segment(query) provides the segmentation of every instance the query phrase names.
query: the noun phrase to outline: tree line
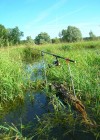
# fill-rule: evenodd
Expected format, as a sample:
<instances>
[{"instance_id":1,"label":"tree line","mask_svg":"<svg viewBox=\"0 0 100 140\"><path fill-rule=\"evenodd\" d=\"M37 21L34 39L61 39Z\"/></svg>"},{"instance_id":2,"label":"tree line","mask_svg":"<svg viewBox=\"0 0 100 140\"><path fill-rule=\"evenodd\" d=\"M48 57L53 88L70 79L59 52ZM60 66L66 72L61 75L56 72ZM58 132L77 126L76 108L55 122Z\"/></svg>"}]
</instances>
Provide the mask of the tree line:
<instances>
[{"instance_id":1,"label":"tree line","mask_svg":"<svg viewBox=\"0 0 100 140\"><path fill-rule=\"evenodd\" d=\"M9 28L7 29L4 27L5 26L0 24L0 46L9 46L17 44L19 44L21 40L21 37L24 35L22 31L21 32L17 26L14 28Z\"/></svg>"},{"instance_id":2,"label":"tree line","mask_svg":"<svg viewBox=\"0 0 100 140\"><path fill-rule=\"evenodd\" d=\"M36 36L34 40L33 40L31 36L27 36L26 39L27 40L21 40L21 37L25 36L23 35L25 34L21 31L19 29L17 26L14 28L5 28L5 26L1 24L0 25L0 47L5 46L10 46L19 44L23 43L27 43L34 44L34 43L39 45L40 44L53 43L68 42L75 42L83 40L93 40L100 39L100 37L96 37L92 31L89 32L89 37L83 38L82 39L82 34L81 32L77 27L73 26L68 26L67 29L63 29L59 34L59 38L56 37L56 38L51 39L49 35L47 34L49 33L43 32L42 32Z\"/></svg>"}]
</instances>

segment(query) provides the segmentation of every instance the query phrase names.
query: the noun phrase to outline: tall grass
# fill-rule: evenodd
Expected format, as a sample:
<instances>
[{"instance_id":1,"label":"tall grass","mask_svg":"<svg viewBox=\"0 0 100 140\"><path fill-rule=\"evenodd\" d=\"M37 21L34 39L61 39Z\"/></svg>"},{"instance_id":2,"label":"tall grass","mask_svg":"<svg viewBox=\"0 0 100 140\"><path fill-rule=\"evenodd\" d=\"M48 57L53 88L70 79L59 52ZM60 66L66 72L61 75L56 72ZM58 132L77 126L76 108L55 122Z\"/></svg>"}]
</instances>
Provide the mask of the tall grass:
<instances>
[{"instance_id":1,"label":"tall grass","mask_svg":"<svg viewBox=\"0 0 100 140\"><path fill-rule=\"evenodd\" d=\"M71 69L72 77L74 84L76 95L79 96L86 105L90 113L90 116L93 116L93 118L99 118L94 116L100 116L100 74L100 41L91 41L89 42L83 42L75 43L63 44L47 45L40 47L37 48L43 50L62 56L66 58L69 58L76 61L76 63L73 63L69 62L70 67ZM66 82L69 88L73 92L70 78L70 74L68 68L68 66L65 60L58 59L61 65L57 67L57 66L52 65L54 60L56 58L47 54L44 54L45 62L47 65L50 64L53 66L51 68L47 68L47 73L48 81L50 80L51 82L54 81L61 83ZM98 119L97 119L98 121L100 120Z\"/></svg>"},{"instance_id":2,"label":"tall grass","mask_svg":"<svg viewBox=\"0 0 100 140\"><path fill-rule=\"evenodd\" d=\"M83 42L63 44L59 44L51 45L52 44L42 46L36 48L42 50L62 56L66 58L69 58L76 61L76 63L69 63L71 69L72 77L74 84L76 96L80 98L81 102L82 101L86 108L87 113L91 120L96 121L96 128L91 128L90 130L86 130L87 129L83 128L83 131L85 130L87 132L89 131L93 134L96 139L100 139L100 41L92 41L88 42ZM68 65L65 60L62 60L58 58L61 65L59 66L55 66L54 67L53 62L56 58L53 56L46 54L44 54L44 59L47 66L47 73L46 71L48 82L53 82L62 83L66 82L67 86L67 87L71 93L73 93L69 70L68 69ZM37 133L41 138L41 136L46 134L51 133L53 127L54 129L56 124L60 124L61 120L59 117L63 116L63 113L59 113L58 118L55 113L54 117L56 120L52 123L50 120L51 114L50 117L46 114L46 118L43 118L42 123L40 120L40 127L39 125L37 129ZM63 120L69 119L68 118L67 114L66 117L63 117ZM72 117L73 118L68 120L69 122L72 120L74 121L76 120ZM68 133L71 129L72 128L68 128L66 133ZM54 109L58 106L54 104ZM75 127L77 127L77 121L75 123ZM48 67L48 64L50 64L51 68ZM78 126L80 129L83 127ZM68 125L70 126L72 124L71 123ZM80 125L82 124L80 121ZM77 132L78 128L76 128ZM45 130L45 132L43 131L41 130ZM62 128L64 125L63 123ZM42 127L43 129L40 128Z\"/></svg>"},{"instance_id":3,"label":"tall grass","mask_svg":"<svg viewBox=\"0 0 100 140\"><path fill-rule=\"evenodd\" d=\"M82 90L82 92L90 94L95 95L99 94L99 82L100 74L99 69L100 71L100 64L99 66L100 60L100 42L81 42L77 43L61 44L56 45L52 46L54 45L43 46L40 48L38 49L44 50L48 52L49 52L62 56L66 58L69 58L76 61L76 63L69 63L70 65L73 77L76 90ZM54 67L54 66L50 69L48 69L49 77L49 78L54 79L56 80L57 76L60 81L61 81L60 78L61 78L69 82L70 81L69 76L68 67L67 63L63 60L59 59L61 66L57 67ZM56 58L49 55L45 54L45 60L47 64L52 64L55 59ZM95 47L91 48L92 44Z\"/></svg>"},{"instance_id":4,"label":"tall grass","mask_svg":"<svg viewBox=\"0 0 100 140\"><path fill-rule=\"evenodd\" d=\"M16 100L16 99L20 98L19 99L23 100L24 96L23 93L24 95L24 88L25 84L23 80L24 78L25 73L24 72L22 68L22 64L21 60L15 61L12 59L11 58L7 53L1 52L0 53L0 100L1 112L0 114L2 114L2 110L4 110L4 106L6 105L7 107L7 104L12 103L12 107L13 105L13 104Z\"/></svg>"},{"instance_id":5,"label":"tall grass","mask_svg":"<svg viewBox=\"0 0 100 140\"><path fill-rule=\"evenodd\" d=\"M97 124L97 128L92 128L89 130L85 130L84 125L83 127L82 125L82 121L80 125L79 125L79 121L78 117L74 119L74 115L72 111L71 113L70 106L67 113L66 112L61 104L55 94L51 93L52 99L51 97L51 102L54 108L54 113L45 114L42 120L38 118L39 122L37 126L36 131L34 135L38 135L38 138L42 138L41 136L47 135L47 139L49 137L48 134L49 133L55 128L59 127L60 126L65 128L64 130L66 134L72 132L76 129L76 133L77 132L77 128L79 129L81 124L82 127L82 132L83 131L91 131L94 135L96 138L100 138L100 134L98 130L100 130L100 41L93 41L95 42L89 41L91 42L66 43L58 44L48 44L40 46L28 47L22 47L3 49L0 50L0 102L2 107L2 104L13 100L18 97L23 97L24 91L29 85L30 87L30 81L27 81L27 78L25 78L27 75L25 71L23 66L23 62L26 62L26 60L30 61L31 60L35 60L40 57L40 53L39 52L34 50L34 48L45 51L62 56L66 58L69 58L76 61L76 63L69 63L71 69L72 77L74 84L76 96L79 97L85 106L88 114L91 119L95 120ZM55 66L54 67L53 62L56 58L53 56L46 54L44 54L44 59L46 66L47 81L51 83L52 82L62 83L66 82L67 87L71 93L73 93L72 86L70 78L70 74L68 68L68 64L65 60L59 59L60 65L61 66ZM48 64L50 64L51 68L48 67ZM61 109L59 112L59 108ZM24 138L22 135L21 138L23 137L24 140Z\"/></svg>"},{"instance_id":6,"label":"tall grass","mask_svg":"<svg viewBox=\"0 0 100 140\"><path fill-rule=\"evenodd\" d=\"M36 57L39 57L38 53L33 51L29 48L29 49L26 47L16 47L14 48L5 48L0 50L0 106L2 103L6 103L10 101L14 101L17 97L23 98L24 97L23 94L28 86L30 86L30 79L25 78L28 77L27 73L24 66L26 62L30 60L30 61L36 59Z\"/></svg>"}]
</instances>

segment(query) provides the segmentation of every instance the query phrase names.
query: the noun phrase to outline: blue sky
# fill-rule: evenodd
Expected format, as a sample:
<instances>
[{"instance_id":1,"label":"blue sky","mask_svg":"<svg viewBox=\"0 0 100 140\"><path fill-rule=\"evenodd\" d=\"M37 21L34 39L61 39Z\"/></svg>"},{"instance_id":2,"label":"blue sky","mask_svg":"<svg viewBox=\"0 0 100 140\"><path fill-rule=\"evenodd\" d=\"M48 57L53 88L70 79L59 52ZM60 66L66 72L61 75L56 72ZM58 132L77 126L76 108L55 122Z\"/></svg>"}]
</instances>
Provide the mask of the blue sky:
<instances>
[{"instance_id":1,"label":"blue sky","mask_svg":"<svg viewBox=\"0 0 100 140\"><path fill-rule=\"evenodd\" d=\"M83 37L89 36L89 32L91 29L96 36L100 36L100 0L0 0L0 24L2 24L7 28L13 28L16 26L18 26L20 30L24 32L24 39L26 36L30 36L34 39L40 32L47 32L50 36L51 38L58 37L59 32L63 30L61 29L67 29L67 28L69 25L78 27L81 30Z\"/></svg>"}]
</instances>

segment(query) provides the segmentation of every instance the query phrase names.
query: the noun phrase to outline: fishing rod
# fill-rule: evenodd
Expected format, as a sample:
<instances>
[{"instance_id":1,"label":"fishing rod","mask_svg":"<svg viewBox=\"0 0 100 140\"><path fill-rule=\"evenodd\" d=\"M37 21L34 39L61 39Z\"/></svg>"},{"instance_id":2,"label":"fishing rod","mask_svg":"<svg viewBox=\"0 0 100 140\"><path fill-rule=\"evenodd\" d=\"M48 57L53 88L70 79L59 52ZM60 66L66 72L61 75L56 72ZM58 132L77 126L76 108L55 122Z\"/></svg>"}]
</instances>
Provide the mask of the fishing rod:
<instances>
[{"instance_id":1,"label":"fishing rod","mask_svg":"<svg viewBox=\"0 0 100 140\"><path fill-rule=\"evenodd\" d=\"M42 55L43 56L44 56L43 53L51 55L55 57L56 57L55 65L58 66L59 66L59 63L58 58L66 60L66 62L67 62L70 75L70 79L72 83L73 93L74 91L74 96L76 96L74 85L74 84L71 71L70 66L68 62L71 62L76 63L76 61L74 60L70 60L72 59L67 58L54 54L40 50L36 49L33 49L39 51L40 51ZM44 79L46 79L46 84L47 82L47 78ZM45 77L46 77L46 71L45 73Z\"/></svg>"},{"instance_id":2,"label":"fishing rod","mask_svg":"<svg viewBox=\"0 0 100 140\"><path fill-rule=\"evenodd\" d=\"M40 51L42 53L48 54L54 56L54 57L66 60L67 62L71 62L75 63L76 61L75 60L71 60L71 59L60 56L55 54L43 51L42 50L34 49L35 50Z\"/></svg>"}]
</instances>

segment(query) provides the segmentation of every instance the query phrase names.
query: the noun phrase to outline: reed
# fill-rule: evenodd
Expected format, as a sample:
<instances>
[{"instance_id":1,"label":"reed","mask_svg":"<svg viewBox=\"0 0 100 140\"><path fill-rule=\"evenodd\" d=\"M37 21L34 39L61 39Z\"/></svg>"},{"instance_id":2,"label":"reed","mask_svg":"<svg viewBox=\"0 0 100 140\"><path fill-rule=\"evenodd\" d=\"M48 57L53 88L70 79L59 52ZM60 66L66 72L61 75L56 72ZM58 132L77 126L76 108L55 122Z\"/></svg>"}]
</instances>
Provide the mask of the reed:
<instances>
[{"instance_id":1,"label":"reed","mask_svg":"<svg viewBox=\"0 0 100 140\"><path fill-rule=\"evenodd\" d=\"M23 99L24 95L23 95L26 89L30 87L32 82L29 78L28 80L27 78L29 74L25 71L25 63L30 60L30 62L33 58L33 60L40 57L39 56L38 53L33 51L29 48L29 49L26 47L17 47L13 48L1 48L0 53L0 105L1 107L3 103L6 103L10 101L13 101L18 97Z\"/></svg>"},{"instance_id":2,"label":"reed","mask_svg":"<svg viewBox=\"0 0 100 140\"><path fill-rule=\"evenodd\" d=\"M92 120L96 121L98 128L98 129L96 133L94 128L92 131L93 134L95 131L95 135L100 135L98 131L100 128L99 129L100 123L100 99L100 52L100 41L96 41L92 42L91 41L89 42L70 43L68 44L59 44L43 46L41 48L39 47L36 49L40 49L55 54L62 56L66 58L69 58L77 61L74 64L69 62L70 67L74 84L76 96L79 97L84 104L86 108L87 112L89 116ZM70 78L70 74L68 69L68 65L65 61L58 58L60 63L60 66L54 66L53 63L54 59L55 61L55 57L47 54L44 54L45 62L47 66L47 72L46 72L48 80L48 82L54 82L61 83L66 82L67 87L72 94L73 94L72 85ZM48 64L51 65L51 69L49 66L48 68ZM54 107L56 108L58 104Z\"/></svg>"},{"instance_id":3,"label":"reed","mask_svg":"<svg viewBox=\"0 0 100 140\"><path fill-rule=\"evenodd\" d=\"M49 95L50 101L54 109L52 113L45 114L42 118L37 117L39 123L38 124L33 136L31 135L31 139L38 136L38 139L48 139L52 135L52 131L57 129L60 126L64 131L65 135L74 133L75 132L80 131L84 133L90 132L96 139L100 139L100 82L100 41L90 41L86 42L82 41L84 42L72 43L50 44L43 45L39 46L24 46L12 48L0 49L0 80L1 78L0 85L0 110L2 110L2 105L10 101L14 101L18 97L22 98L26 89L34 89L41 88L41 82L37 80L36 82L30 82L30 74L27 75L27 73L25 70L25 63L30 61L36 60L39 58L43 59L40 52L34 50L34 48L45 51L62 56L66 58L69 58L76 61L76 63L69 63L71 69L72 77L74 83L75 91L76 96L81 100L86 108L87 113L90 118L96 122L96 128L85 126L81 120L80 116L75 117L75 115L71 109L71 105L68 105L68 109L69 110L65 111L65 107L56 95L53 93ZM72 84L70 79L70 75L68 67L68 63L65 60L59 59L60 65L56 67L53 62L55 61L55 57L47 54L44 54L44 61L46 65L46 70L47 82L50 83L56 82L59 83L66 83L66 87L68 88L69 92L73 94ZM37 70L34 74L37 75ZM58 137L55 134L54 138ZM48 67L48 63L49 65L51 67ZM22 139L22 135L21 136Z\"/></svg>"}]
</instances>

